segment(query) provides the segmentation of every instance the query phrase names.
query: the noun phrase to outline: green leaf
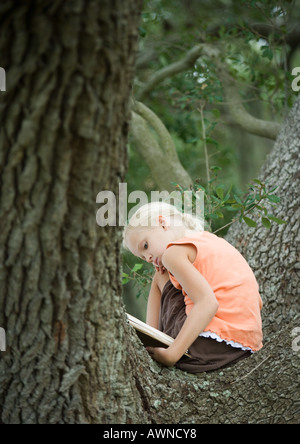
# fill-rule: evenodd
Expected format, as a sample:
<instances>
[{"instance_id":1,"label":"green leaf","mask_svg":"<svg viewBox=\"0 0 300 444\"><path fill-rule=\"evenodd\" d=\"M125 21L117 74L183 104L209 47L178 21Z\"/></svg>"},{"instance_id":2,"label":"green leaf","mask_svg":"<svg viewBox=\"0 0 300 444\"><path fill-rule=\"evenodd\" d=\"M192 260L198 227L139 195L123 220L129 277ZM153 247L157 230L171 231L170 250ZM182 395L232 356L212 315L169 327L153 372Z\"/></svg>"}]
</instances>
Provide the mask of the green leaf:
<instances>
[{"instance_id":1,"label":"green leaf","mask_svg":"<svg viewBox=\"0 0 300 444\"><path fill-rule=\"evenodd\" d=\"M211 165L211 170L215 172L216 171L220 171L223 169L221 167L214 165L212 167Z\"/></svg>"},{"instance_id":2,"label":"green leaf","mask_svg":"<svg viewBox=\"0 0 300 444\"><path fill-rule=\"evenodd\" d=\"M234 194L234 197L237 203L241 205L243 205L243 203L239 197L238 195Z\"/></svg>"},{"instance_id":3,"label":"green leaf","mask_svg":"<svg viewBox=\"0 0 300 444\"><path fill-rule=\"evenodd\" d=\"M216 189L216 192L219 198L222 199L223 199L224 195L224 191L222 186L218 186Z\"/></svg>"},{"instance_id":4,"label":"green leaf","mask_svg":"<svg viewBox=\"0 0 300 444\"><path fill-rule=\"evenodd\" d=\"M122 281L122 285L124 285L129 282L129 279L127 278L123 278Z\"/></svg>"},{"instance_id":5,"label":"green leaf","mask_svg":"<svg viewBox=\"0 0 300 444\"><path fill-rule=\"evenodd\" d=\"M266 57L270 60L274 59L273 58L273 52L271 48L267 45L263 45L265 46L261 46L261 50L263 54L263 57Z\"/></svg>"},{"instance_id":6,"label":"green leaf","mask_svg":"<svg viewBox=\"0 0 300 444\"><path fill-rule=\"evenodd\" d=\"M218 147L218 142L213 138L209 136L206 137L206 142L214 145L217 147Z\"/></svg>"},{"instance_id":7,"label":"green leaf","mask_svg":"<svg viewBox=\"0 0 300 444\"><path fill-rule=\"evenodd\" d=\"M280 198L278 196L274 195L268 195L266 196L269 201L274 203L278 203L280 202Z\"/></svg>"},{"instance_id":8,"label":"green leaf","mask_svg":"<svg viewBox=\"0 0 300 444\"><path fill-rule=\"evenodd\" d=\"M215 214L217 217L223 219L224 217L223 213L221 211L217 211Z\"/></svg>"},{"instance_id":9,"label":"green leaf","mask_svg":"<svg viewBox=\"0 0 300 444\"><path fill-rule=\"evenodd\" d=\"M243 219L248 226L251 227L256 227L257 225L257 223L251 219L245 216L243 216Z\"/></svg>"},{"instance_id":10,"label":"green leaf","mask_svg":"<svg viewBox=\"0 0 300 444\"><path fill-rule=\"evenodd\" d=\"M135 264L133 268L132 267L132 271L133 273L139 271L143 266L143 264Z\"/></svg>"},{"instance_id":11,"label":"green leaf","mask_svg":"<svg viewBox=\"0 0 300 444\"><path fill-rule=\"evenodd\" d=\"M224 198L223 199L224 204L225 202L230 203L229 200L232 187L232 185L231 185L228 190Z\"/></svg>"},{"instance_id":12,"label":"green leaf","mask_svg":"<svg viewBox=\"0 0 300 444\"><path fill-rule=\"evenodd\" d=\"M213 109L212 112L215 118L218 119L219 119L221 114L219 110L217 109Z\"/></svg>"},{"instance_id":13,"label":"green leaf","mask_svg":"<svg viewBox=\"0 0 300 444\"><path fill-rule=\"evenodd\" d=\"M262 217L262 224L263 224L265 228L269 229L271 228L271 224L270 220L264 217Z\"/></svg>"},{"instance_id":14,"label":"green leaf","mask_svg":"<svg viewBox=\"0 0 300 444\"><path fill-rule=\"evenodd\" d=\"M273 187L270 191L269 189L269 193L273 193L278 187L279 186L277 186Z\"/></svg>"},{"instance_id":15,"label":"green leaf","mask_svg":"<svg viewBox=\"0 0 300 444\"><path fill-rule=\"evenodd\" d=\"M283 220L275 217L271 215L268 215L268 218L274 222L280 225L282 224L286 224L286 221Z\"/></svg>"},{"instance_id":16,"label":"green leaf","mask_svg":"<svg viewBox=\"0 0 300 444\"><path fill-rule=\"evenodd\" d=\"M225 208L226 210L231 212L235 212L238 210L232 206L228 205L226 205ZM238 208L240 208L239 206Z\"/></svg>"},{"instance_id":17,"label":"green leaf","mask_svg":"<svg viewBox=\"0 0 300 444\"><path fill-rule=\"evenodd\" d=\"M219 204L221 204L223 202L215 196L213 195L211 195L211 200L212 200L218 203Z\"/></svg>"},{"instance_id":18,"label":"green leaf","mask_svg":"<svg viewBox=\"0 0 300 444\"><path fill-rule=\"evenodd\" d=\"M140 37L143 38L145 38L147 34L146 30L141 25L138 29Z\"/></svg>"}]
</instances>

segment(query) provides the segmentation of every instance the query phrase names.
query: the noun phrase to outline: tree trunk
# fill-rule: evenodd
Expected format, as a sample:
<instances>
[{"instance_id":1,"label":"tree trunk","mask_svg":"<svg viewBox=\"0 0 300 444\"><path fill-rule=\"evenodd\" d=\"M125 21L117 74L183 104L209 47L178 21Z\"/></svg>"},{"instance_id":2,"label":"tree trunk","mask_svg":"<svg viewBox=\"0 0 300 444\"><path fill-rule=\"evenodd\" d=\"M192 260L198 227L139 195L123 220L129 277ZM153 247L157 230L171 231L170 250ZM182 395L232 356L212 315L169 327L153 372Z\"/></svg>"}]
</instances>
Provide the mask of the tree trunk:
<instances>
[{"instance_id":1,"label":"tree trunk","mask_svg":"<svg viewBox=\"0 0 300 444\"><path fill-rule=\"evenodd\" d=\"M263 319L266 332L276 332L300 312L299 282L300 274L300 207L299 203L300 175L300 101L299 97L285 124L284 130L281 131L274 147L262 169L259 179L268 185L268 189L278 186L274 193L280 197L280 203L273 208L269 207L269 211L275 216L286 221L284 225L273 224L270 230L265 229L260 222L257 228L235 225L229 232L227 237L229 241L238 248L248 261L256 275L264 302Z\"/></svg>"},{"instance_id":2,"label":"tree trunk","mask_svg":"<svg viewBox=\"0 0 300 444\"><path fill-rule=\"evenodd\" d=\"M127 159L126 142L130 112L129 103L137 42L137 32L141 0L75 0L71 2L53 0L49 1L4 2L0 6L1 28L0 43L1 65L6 71L6 92L0 92L1 105L0 164L1 177L0 240L0 326L6 330L7 351L0 353L0 423L63 423L125 421L132 402L132 381L124 372L124 363L128 359L124 343L124 331L121 320L121 240L120 229L115 227L100 228L96 224L96 197L100 190L109 189L117 194L118 183L124 181ZM122 387L123 403L119 403L119 392Z\"/></svg>"}]
</instances>

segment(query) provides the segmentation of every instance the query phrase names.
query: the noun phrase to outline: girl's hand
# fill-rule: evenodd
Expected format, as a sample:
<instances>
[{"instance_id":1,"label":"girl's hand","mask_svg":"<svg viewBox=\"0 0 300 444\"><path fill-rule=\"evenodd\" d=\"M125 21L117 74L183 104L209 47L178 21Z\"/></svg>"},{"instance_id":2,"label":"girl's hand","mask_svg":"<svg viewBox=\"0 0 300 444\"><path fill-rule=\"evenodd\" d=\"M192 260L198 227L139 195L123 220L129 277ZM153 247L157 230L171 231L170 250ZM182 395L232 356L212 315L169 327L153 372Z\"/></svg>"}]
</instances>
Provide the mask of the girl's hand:
<instances>
[{"instance_id":1,"label":"girl's hand","mask_svg":"<svg viewBox=\"0 0 300 444\"><path fill-rule=\"evenodd\" d=\"M165 274L164 273L166 270L164 266L159 267L155 266L156 271L161 274Z\"/></svg>"},{"instance_id":2,"label":"girl's hand","mask_svg":"<svg viewBox=\"0 0 300 444\"><path fill-rule=\"evenodd\" d=\"M164 365L170 367L168 366L173 366L178 360L174 355L173 357L171 352L170 354L170 350L169 348L151 347L146 347L147 350L152 358Z\"/></svg>"}]
</instances>

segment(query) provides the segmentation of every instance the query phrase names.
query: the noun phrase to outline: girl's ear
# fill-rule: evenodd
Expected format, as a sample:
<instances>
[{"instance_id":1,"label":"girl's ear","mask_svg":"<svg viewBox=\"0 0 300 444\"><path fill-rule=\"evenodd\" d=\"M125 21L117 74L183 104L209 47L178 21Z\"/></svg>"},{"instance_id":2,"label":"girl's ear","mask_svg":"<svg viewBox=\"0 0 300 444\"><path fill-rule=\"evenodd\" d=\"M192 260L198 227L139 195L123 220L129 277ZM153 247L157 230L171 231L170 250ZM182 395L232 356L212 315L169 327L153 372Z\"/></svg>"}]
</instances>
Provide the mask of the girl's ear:
<instances>
[{"instance_id":1,"label":"girl's ear","mask_svg":"<svg viewBox=\"0 0 300 444\"><path fill-rule=\"evenodd\" d=\"M163 227L164 228L168 228L166 227L170 224L167 222L169 222L167 218L164 216L160 215L159 217L158 215L157 221L158 219L159 226Z\"/></svg>"}]
</instances>

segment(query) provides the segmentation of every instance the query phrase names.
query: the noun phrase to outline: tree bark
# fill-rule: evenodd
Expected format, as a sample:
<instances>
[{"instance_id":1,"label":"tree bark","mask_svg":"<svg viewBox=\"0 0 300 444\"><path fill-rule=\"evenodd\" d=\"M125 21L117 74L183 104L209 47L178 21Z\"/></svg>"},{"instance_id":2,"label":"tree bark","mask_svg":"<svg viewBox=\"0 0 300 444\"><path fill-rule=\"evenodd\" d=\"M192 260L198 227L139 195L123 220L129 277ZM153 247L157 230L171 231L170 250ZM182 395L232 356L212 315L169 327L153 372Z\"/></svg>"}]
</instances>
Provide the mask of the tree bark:
<instances>
[{"instance_id":1,"label":"tree bark","mask_svg":"<svg viewBox=\"0 0 300 444\"><path fill-rule=\"evenodd\" d=\"M6 71L6 92L1 92L0 168L1 172L0 245L0 326L6 330L7 350L0 353L0 423L89 423L126 420L128 406L132 405L133 382L126 374L127 351L119 345L124 343L124 329L121 323L121 235L118 227L99 228L96 224L96 197L100 190L107 189L117 193L119 183L124 180L127 161L126 141L130 117L129 104L137 42L137 30L142 1L130 0L75 1L54 0L18 2L8 1L0 5L1 27L0 44L1 64ZM119 402L119 392L122 387L123 403Z\"/></svg>"},{"instance_id":2,"label":"tree bark","mask_svg":"<svg viewBox=\"0 0 300 444\"><path fill-rule=\"evenodd\" d=\"M151 362L149 357L144 354L134 356L133 367L136 367L135 377L140 389L140 396L143 401L144 417L144 423L171 424L254 424L260 423L269 424L298 424L300 419L299 390L299 376L300 352L295 352L292 347L291 332L300 322L300 315L288 325L270 338L268 342L261 351L231 367L212 372L194 375L173 369L163 368L157 364Z\"/></svg>"},{"instance_id":3,"label":"tree bark","mask_svg":"<svg viewBox=\"0 0 300 444\"><path fill-rule=\"evenodd\" d=\"M300 311L299 283L300 275L299 263L300 259L300 211L299 200L300 178L300 101L299 96L285 124L284 128L280 133L273 150L268 157L259 177L262 182L267 183L268 189L276 188L275 193L280 199L280 203L273 208L269 205L269 212L279 219L283 219L286 223L282 225L272 224L271 229L267 230L258 220L258 227L254 229L246 226L233 225L227 236L228 240L238 248L248 261L256 275L264 301L264 326L268 332L275 332L293 319Z\"/></svg>"}]
</instances>

